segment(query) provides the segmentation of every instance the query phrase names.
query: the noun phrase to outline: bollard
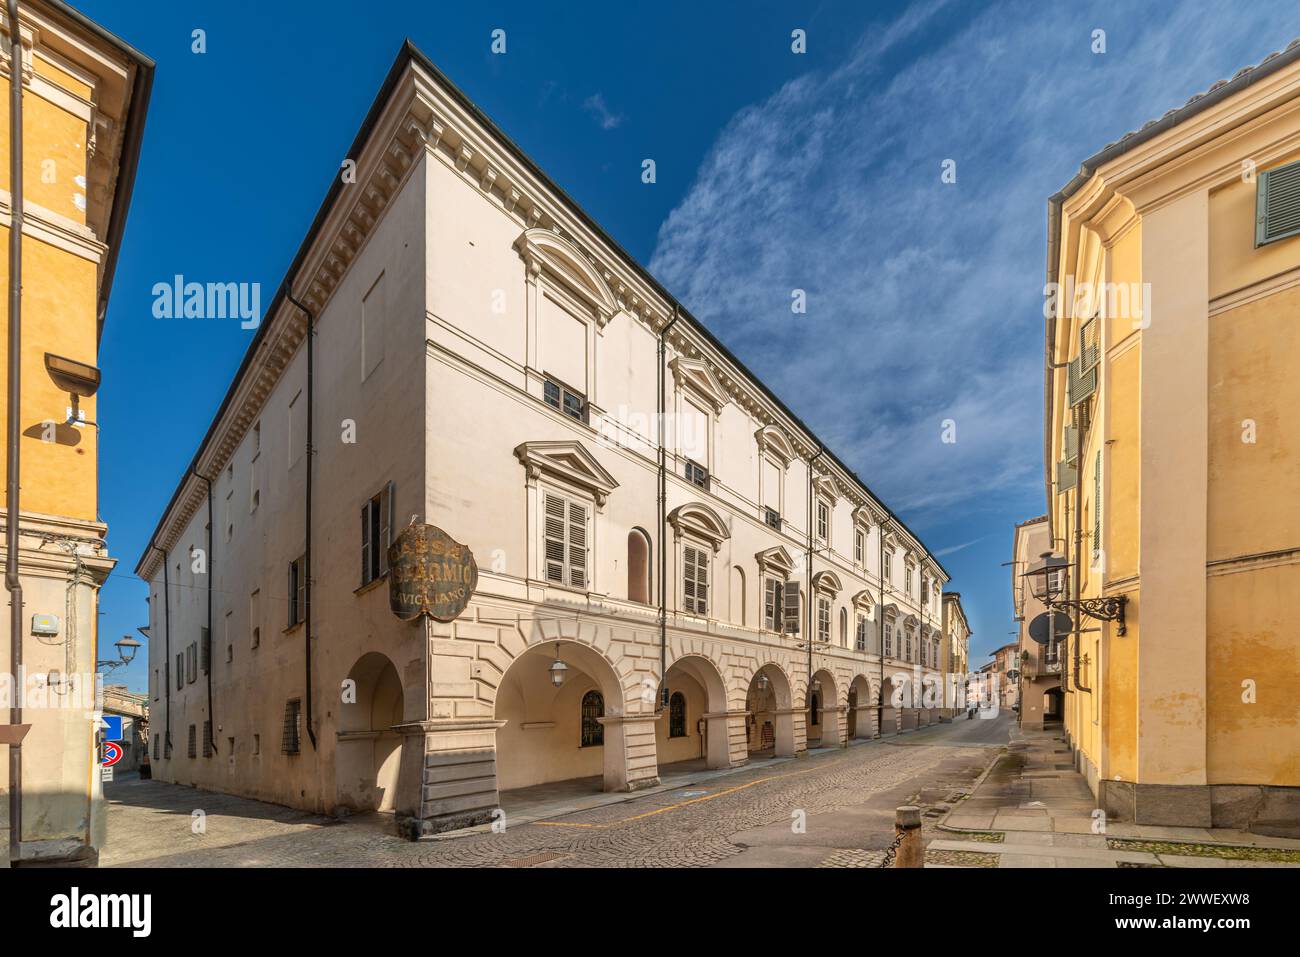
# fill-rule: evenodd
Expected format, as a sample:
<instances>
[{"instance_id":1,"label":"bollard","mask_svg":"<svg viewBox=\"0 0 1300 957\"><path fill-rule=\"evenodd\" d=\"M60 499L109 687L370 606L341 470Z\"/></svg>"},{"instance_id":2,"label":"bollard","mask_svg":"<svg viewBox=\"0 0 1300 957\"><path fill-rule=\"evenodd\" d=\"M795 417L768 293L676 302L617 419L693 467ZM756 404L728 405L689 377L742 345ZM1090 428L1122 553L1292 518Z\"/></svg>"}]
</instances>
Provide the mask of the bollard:
<instances>
[{"instance_id":1,"label":"bollard","mask_svg":"<svg viewBox=\"0 0 1300 957\"><path fill-rule=\"evenodd\" d=\"M896 822L895 826L897 847L894 863L895 868L916 868L924 866L924 851L921 826L920 807L912 805L907 805L896 808Z\"/></svg>"}]
</instances>

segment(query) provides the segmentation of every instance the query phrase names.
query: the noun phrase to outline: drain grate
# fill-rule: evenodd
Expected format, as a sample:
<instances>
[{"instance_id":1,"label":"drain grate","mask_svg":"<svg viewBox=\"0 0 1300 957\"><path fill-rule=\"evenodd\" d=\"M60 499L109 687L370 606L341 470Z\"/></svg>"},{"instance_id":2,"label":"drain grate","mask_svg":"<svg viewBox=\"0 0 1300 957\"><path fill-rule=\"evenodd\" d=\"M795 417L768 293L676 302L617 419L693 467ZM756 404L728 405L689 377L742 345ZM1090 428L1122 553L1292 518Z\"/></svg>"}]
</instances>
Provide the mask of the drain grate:
<instances>
[{"instance_id":1,"label":"drain grate","mask_svg":"<svg viewBox=\"0 0 1300 957\"><path fill-rule=\"evenodd\" d=\"M511 867L530 867L560 859L569 855L551 852L542 852L523 857L508 860L504 862L504 866Z\"/></svg>"}]
</instances>

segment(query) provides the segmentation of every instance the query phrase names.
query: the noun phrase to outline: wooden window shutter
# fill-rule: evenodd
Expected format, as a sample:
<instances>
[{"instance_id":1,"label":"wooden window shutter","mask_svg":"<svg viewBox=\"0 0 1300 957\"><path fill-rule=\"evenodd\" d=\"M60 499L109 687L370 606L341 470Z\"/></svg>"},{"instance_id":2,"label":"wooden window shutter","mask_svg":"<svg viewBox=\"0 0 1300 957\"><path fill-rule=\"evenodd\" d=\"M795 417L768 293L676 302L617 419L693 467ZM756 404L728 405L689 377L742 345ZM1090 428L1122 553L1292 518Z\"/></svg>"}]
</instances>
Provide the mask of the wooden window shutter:
<instances>
[{"instance_id":1,"label":"wooden window shutter","mask_svg":"<svg viewBox=\"0 0 1300 957\"><path fill-rule=\"evenodd\" d=\"M1260 173L1257 182L1257 216L1255 246L1261 246L1285 238L1300 234L1300 162L1296 162Z\"/></svg>"},{"instance_id":2,"label":"wooden window shutter","mask_svg":"<svg viewBox=\"0 0 1300 957\"><path fill-rule=\"evenodd\" d=\"M565 583L566 540L565 529L565 501L559 497L546 493L544 504L544 576L547 581L561 584Z\"/></svg>"},{"instance_id":3,"label":"wooden window shutter","mask_svg":"<svg viewBox=\"0 0 1300 957\"><path fill-rule=\"evenodd\" d=\"M783 588L784 620L784 629L786 633L795 634L800 633L800 596L797 584L786 582Z\"/></svg>"},{"instance_id":4,"label":"wooden window shutter","mask_svg":"<svg viewBox=\"0 0 1300 957\"><path fill-rule=\"evenodd\" d=\"M1094 472L1093 515L1094 520L1093 527L1093 541L1092 546L1094 554L1099 552L1101 547L1101 504L1102 482L1102 460L1101 451L1096 452Z\"/></svg>"},{"instance_id":5,"label":"wooden window shutter","mask_svg":"<svg viewBox=\"0 0 1300 957\"><path fill-rule=\"evenodd\" d=\"M361 550L360 554L361 560L360 565L361 569L360 584L365 585L371 580L370 569L371 540L370 535L370 515L371 503L367 502L361 509L360 513L361 531Z\"/></svg>"},{"instance_id":6,"label":"wooden window shutter","mask_svg":"<svg viewBox=\"0 0 1300 957\"><path fill-rule=\"evenodd\" d=\"M587 585L587 510L585 506L569 501L569 526L568 530L569 538L568 557L570 586L585 589Z\"/></svg>"},{"instance_id":7,"label":"wooden window shutter","mask_svg":"<svg viewBox=\"0 0 1300 957\"><path fill-rule=\"evenodd\" d=\"M378 557L379 575L385 574L388 569L388 551L392 543L393 531L395 524L394 483L389 480L380 496L380 537L378 545L379 553Z\"/></svg>"}]
</instances>

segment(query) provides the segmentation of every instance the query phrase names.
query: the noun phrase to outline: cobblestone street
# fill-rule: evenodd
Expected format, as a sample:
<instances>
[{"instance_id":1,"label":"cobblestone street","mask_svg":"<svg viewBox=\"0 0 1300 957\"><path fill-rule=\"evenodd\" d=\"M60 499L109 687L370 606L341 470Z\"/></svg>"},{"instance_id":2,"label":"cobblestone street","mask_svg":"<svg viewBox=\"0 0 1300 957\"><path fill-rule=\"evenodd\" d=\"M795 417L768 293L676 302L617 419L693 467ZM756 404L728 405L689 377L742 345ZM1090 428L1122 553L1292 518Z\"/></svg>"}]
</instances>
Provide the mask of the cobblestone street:
<instances>
[{"instance_id":1,"label":"cobblestone street","mask_svg":"<svg viewBox=\"0 0 1300 957\"><path fill-rule=\"evenodd\" d=\"M390 819L375 815L339 821L250 800L152 781L122 781L109 785L109 838L101 859L102 866L174 867L347 866L420 867L528 867L877 866L892 840L894 809L905 802L922 804L927 832L951 803L971 788L1008 740L1009 715L992 720L958 721L880 740L711 777L683 787L631 796L629 800L510 827L498 834L485 827L412 844L394 835Z\"/></svg>"}]
</instances>

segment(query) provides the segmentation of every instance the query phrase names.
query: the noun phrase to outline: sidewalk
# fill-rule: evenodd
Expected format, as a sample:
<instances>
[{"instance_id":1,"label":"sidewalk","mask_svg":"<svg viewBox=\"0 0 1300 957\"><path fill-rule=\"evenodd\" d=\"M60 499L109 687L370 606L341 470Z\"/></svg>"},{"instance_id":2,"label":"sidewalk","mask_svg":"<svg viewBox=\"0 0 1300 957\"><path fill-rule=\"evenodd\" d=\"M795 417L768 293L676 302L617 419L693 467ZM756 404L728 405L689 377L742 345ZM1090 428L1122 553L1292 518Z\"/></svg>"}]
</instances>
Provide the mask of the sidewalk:
<instances>
[{"instance_id":1,"label":"sidewalk","mask_svg":"<svg viewBox=\"0 0 1300 957\"><path fill-rule=\"evenodd\" d=\"M933 839L928 845L931 858L963 860L979 866L998 867L1300 867L1300 840L1266 837L1235 829L1168 827L1093 821L1095 801L1083 777L1074 770L1062 735L1055 731L1024 731L1013 727L1008 751L995 762L970 796L951 809L938 828L949 835Z\"/></svg>"}]
</instances>

